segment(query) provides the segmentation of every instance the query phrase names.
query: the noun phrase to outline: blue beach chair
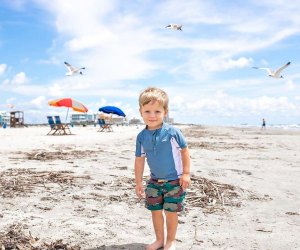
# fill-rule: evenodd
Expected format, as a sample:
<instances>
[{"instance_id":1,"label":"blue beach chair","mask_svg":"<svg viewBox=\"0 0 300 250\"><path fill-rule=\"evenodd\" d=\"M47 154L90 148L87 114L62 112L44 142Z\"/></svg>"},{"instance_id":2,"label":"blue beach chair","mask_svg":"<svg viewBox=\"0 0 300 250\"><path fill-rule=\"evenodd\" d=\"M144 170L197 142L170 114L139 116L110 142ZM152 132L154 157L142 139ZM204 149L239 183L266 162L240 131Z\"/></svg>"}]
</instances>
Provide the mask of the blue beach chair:
<instances>
[{"instance_id":1,"label":"blue beach chair","mask_svg":"<svg viewBox=\"0 0 300 250\"><path fill-rule=\"evenodd\" d=\"M55 123L52 116L47 116L48 123L51 129L47 134L48 135L53 135L57 134L60 135L60 130Z\"/></svg>"},{"instance_id":2,"label":"blue beach chair","mask_svg":"<svg viewBox=\"0 0 300 250\"><path fill-rule=\"evenodd\" d=\"M113 130L111 124L106 123L105 120L106 119L98 119L98 123L100 127L98 131L96 132L106 132L104 131L109 132L113 132Z\"/></svg>"},{"instance_id":3,"label":"blue beach chair","mask_svg":"<svg viewBox=\"0 0 300 250\"><path fill-rule=\"evenodd\" d=\"M65 124L61 122L60 116L54 116L56 126L57 126L60 131L60 134L63 135L70 135L72 134L68 124Z\"/></svg>"}]
</instances>

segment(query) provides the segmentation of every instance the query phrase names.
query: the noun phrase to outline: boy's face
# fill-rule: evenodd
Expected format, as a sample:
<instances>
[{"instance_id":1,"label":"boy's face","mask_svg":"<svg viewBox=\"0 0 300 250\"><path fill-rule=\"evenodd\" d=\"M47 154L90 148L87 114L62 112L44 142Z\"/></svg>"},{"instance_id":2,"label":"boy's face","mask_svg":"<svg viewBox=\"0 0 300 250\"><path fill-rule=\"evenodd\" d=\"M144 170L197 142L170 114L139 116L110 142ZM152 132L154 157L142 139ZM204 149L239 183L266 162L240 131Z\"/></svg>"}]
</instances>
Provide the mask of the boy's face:
<instances>
[{"instance_id":1,"label":"boy's face","mask_svg":"<svg viewBox=\"0 0 300 250\"><path fill-rule=\"evenodd\" d=\"M148 127L149 130L154 130L160 128L163 122L164 117L167 115L167 112L163 107L158 101L152 101L147 104L141 107L140 110L141 115L145 123Z\"/></svg>"}]
</instances>

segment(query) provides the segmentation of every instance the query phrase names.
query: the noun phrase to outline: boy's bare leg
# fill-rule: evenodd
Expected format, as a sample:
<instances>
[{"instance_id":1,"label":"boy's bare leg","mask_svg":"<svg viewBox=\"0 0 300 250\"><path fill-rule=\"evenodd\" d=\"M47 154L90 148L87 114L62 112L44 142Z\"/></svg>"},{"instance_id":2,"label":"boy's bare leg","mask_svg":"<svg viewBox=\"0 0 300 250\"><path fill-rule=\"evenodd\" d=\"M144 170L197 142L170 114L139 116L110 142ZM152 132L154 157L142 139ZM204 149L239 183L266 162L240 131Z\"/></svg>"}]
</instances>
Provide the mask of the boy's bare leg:
<instances>
[{"instance_id":1,"label":"boy's bare leg","mask_svg":"<svg viewBox=\"0 0 300 250\"><path fill-rule=\"evenodd\" d=\"M154 210L156 211L151 211L152 215L152 220L155 233L156 237L156 241L155 241L147 246L146 249L149 250L156 250L163 247L164 245L164 219L163 215L162 210Z\"/></svg>"},{"instance_id":2,"label":"boy's bare leg","mask_svg":"<svg viewBox=\"0 0 300 250\"><path fill-rule=\"evenodd\" d=\"M177 212L171 212L165 211L166 216L167 234L167 238L166 243L164 247L164 250L175 250L175 246L176 236L178 221L178 216Z\"/></svg>"}]
</instances>

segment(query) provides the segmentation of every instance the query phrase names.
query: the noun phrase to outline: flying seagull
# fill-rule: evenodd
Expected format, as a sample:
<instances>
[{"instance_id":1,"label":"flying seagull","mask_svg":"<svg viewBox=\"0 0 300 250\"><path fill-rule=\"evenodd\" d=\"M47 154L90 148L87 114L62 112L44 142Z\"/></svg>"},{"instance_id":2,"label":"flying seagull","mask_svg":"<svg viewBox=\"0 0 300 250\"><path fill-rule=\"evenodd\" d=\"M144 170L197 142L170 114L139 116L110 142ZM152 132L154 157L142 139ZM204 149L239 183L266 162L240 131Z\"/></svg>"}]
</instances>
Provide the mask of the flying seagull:
<instances>
[{"instance_id":1,"label":"flying seagull","mask_svg":"<svg viewBox=\"0 0 300 250\"><path fill-rule=\"evenodd\" d=\"M170 24L165 27L166 28L175 30L179 30L182 31L182 25L176 24Z\"/></svg>"},{"instance_id":2,"label":"flying seagull","mask_svg":"<svg viewBox=\"0 0 300 250\"><path fill-rule=\"evenodd\" d=\"M83 74L81 70L84 69L85 69L85 67L79 68L77 68L73 66L66 62L64 62L65 66L67 67L68 71L66 74L68 76L70 76L77 73L82 74Z\"/></svg>"},{"instance_id":3,"label":"flying seagull","mask_svg":"<svg viewBox=\"0 0 300 250\"><path fill-rule=\"evenodd\" d=\"M269 76L275 78L283 78L283 76L281 74L282 71L292 63L290 62L287 63L281 67L277 69L274 72L274 70L270 68L266 68L252 67L256 69L261 69L266 70Z\"/></svg>"}]
</instances>

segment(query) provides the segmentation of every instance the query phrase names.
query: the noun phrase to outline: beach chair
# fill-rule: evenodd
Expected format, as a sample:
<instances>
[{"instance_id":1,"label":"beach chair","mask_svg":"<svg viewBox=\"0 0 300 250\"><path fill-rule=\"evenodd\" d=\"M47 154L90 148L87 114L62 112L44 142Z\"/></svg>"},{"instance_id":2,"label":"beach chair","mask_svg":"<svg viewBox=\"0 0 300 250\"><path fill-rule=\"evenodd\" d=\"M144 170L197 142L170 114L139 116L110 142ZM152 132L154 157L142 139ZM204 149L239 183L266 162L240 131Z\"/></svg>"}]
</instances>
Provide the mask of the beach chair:
<instances>
[{"instance_id":1,"label":"beach chair","mask_svg":"<svg viewBox=\"0 0 300 250\"><path fill-rule=\"evenodd\" d=\"M47 134L48 135L55 135L56 133L60 134L60 130L55 123L52 116L47 116L48 123L51 129Z\"/></svg>"},{"instance_id":2,"label":"beach chair","mask_svg":"<svg viewBox=\"0 0 300 250\"><path fill-rule=\"evenodd\" d=\"M98 123L100 127L98 131L96 132L106 132L104 131L109 132L113 132L113 130L111 124L107 123L106 123L105 119L98 119Z\"/></svg>"},{"instance_id":3,"label":"beach chair","mask_svg":"<svg viewBox=\"0 0 300 250\"><path fill-rule=\"evenodd\" d=\"M70 135L72 134L68 124L64 123L61 122L60 116L54 116L56 126L57 126L60 131L60 134L63 135Z\"/></svg>"}]
</instances>

